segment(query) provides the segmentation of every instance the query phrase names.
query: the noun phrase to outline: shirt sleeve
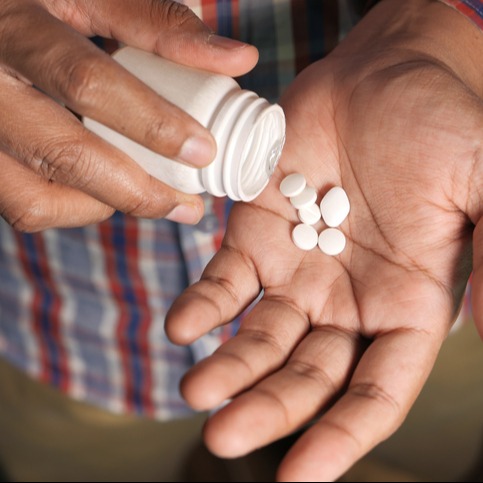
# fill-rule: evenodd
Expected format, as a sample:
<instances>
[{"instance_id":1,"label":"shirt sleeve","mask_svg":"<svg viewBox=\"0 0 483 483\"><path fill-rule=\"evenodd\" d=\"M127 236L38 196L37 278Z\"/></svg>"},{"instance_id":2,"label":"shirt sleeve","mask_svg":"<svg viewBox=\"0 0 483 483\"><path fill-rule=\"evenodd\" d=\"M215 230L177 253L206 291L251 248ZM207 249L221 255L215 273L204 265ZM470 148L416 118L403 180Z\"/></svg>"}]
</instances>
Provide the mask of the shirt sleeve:
<instances>
[{"instance_id":1,"label":"shirt sleeve","mask_svg":"<svg viewBox=\"0 0 483 483\"><path fill-rule=\"evenodd\" d=\"M481 29L483 29L483 0L439 0L444 3L454 8L459 11L466 16L471 20Z\"/></svg>"}]
</instances>

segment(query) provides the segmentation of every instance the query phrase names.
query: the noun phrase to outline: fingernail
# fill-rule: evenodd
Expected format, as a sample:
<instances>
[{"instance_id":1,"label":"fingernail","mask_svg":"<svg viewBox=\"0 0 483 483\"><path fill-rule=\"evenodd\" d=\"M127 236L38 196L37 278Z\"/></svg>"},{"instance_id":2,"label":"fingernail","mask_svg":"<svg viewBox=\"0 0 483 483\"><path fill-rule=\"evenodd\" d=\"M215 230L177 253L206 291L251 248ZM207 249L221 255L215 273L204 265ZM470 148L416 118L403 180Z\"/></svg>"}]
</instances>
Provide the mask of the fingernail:
<instances>
[{"instance_id":1,"label":"fingernail","mask_svg":"<svg viewBox=\"0 0 483 483\"><path fill-rule=\"evenodd\" d=\"M177 222L177 223L193 225L198 223L201 217L201 214L196 206L191 204L182 204L173 209L165 218L170 221Z\"/></svg>"},{"instance_id":2,"label":"fingernail","mask_svg":"<svg viewBox=\"0 0 483 483\"><path fill-rule=\"evenodd\" d=\"M216 47L231 50L239 49L249 46L246 43L233 39L226 37L220 36L215 34L211 34L209 38L208 42Z\"/></svg>"},{"instance_id":3,"label":"fingernail","mask_svg":"<svg viewBox=\"0 0 483 483\"><path fill-rule=\"evenodd\" d=\"M211 163L215 157L216 153L216 146L206 138L198 137L193 137L186 140L179 153L178 158L181 162L197 167L204 167Z\"/></svg>"}]
</instances>

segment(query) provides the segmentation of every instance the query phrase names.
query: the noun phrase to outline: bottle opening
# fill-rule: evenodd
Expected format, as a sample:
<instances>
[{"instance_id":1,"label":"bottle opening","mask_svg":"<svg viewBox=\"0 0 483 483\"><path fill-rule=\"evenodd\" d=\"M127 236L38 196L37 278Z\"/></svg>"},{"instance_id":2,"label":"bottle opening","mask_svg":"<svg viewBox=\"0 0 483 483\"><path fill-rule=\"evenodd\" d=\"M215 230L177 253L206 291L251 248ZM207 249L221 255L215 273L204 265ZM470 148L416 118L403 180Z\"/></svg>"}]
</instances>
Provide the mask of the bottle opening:
<instances>
[{"instance_id":1,"label":"bottle opening","mask_svg":"<svg viewBox=\"0 0 483 483\"><path fill-rule=\"evenodd\" d=\"M250 201L256 198L266 187L280 159L285 140L285 117L282 108L278 105L270 105L261 112L250 133L243 151L240 166L238 189L238 194L242 201Z\"/></svg>"}]
</instances>

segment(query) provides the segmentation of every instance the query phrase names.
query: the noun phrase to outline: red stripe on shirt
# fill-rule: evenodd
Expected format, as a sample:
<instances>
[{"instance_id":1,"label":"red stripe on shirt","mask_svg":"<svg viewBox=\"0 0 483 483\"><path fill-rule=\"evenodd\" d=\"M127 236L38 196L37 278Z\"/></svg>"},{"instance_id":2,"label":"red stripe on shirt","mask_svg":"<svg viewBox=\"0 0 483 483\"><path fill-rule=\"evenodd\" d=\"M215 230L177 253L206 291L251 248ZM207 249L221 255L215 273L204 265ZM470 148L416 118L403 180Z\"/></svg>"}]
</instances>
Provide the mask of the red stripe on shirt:
<instances>
[{"instance_id":1,"label":"red stripe on shirt","mask_svg":"<svg viewBox=\"0 0 483 483\"><path fill-rule=\"evenodd\" d=\"M219 223L219 227L220 227L214 235L214 246L217 253L221 248L225 233L225 228L227 224L226 204L224 198L214 198L213 203L213 211L217 218Z\"/></svg>"},{"instance_id":2,"label":"red stripe on shirt","mask_svg":"<svg viewBox=\"0 0 483 483\"><path fill-rule=\"evenodd\" d=\"M232 0L231 6L232 12L232 24L233 38L238 39L240 38L240 13L239 0Z\"/></svg>"},{"instance_id":3,"label":"red stripe on shirt","mask_svg":"<svg viewBox=\"0 0 483 483\"><path fill-rule=\"evenodd\" d=\"M48 368L49 364L48 357L48 353L43 342L41 327L38 320L35 316L41 309L42 303L40 294L36 287L36 279L32 271L29 260L29 252L24 244L23 235L17 232L13 232L15 236L17 243L18 256L23 268L24 275L27 280L29 286L33 287L33 296L31 304L31 308L32 320L31 319L32 333L36 339L39 355L39 363L40 371L38 375L39 379L45 382L49 380L49 375Z\"/></svg>"},{"instance_id":4,"label":"red stripe on shirt","mask_svg":"<svg viewBox=\"0 0 483 483\"><path fill-rule=\"evenodd\" d=\"M295 60L296 73L300 72L311 63L309 47L309 41L307 19L307 6L305 0L292 0L292 22L294 42L293 42L295 50Z\"/></svg>"},{"instance_id":5,"label":"red stripe on shirt","mask_svg":"<svg viewBox=\"0 0 483 483\"><path fill-rule=\"evenodd\" d=\"M131 396L133 395L133 384L131 370L130 372L129 357L130 349L126 338L124 334L129 321L129 317L124 305L124 291L118 275L115 256L116 248L113 239L114 235L112 226L110 220L99 224L99 232L102 245L102 250L105 255L106 274L108 279L112 296L120 308L118 320L116 322L116 340L124 378L124 398L125 406L128 412L132 412L134 408L133 400Z\"/></svg>"},{"instance_id":6,"label":"red stripe on shirt","mask_svg":"<svg viewBox=\"0 0 483 483\"><path fill-rule=\"evenodd\" d=\"M152 397L153 384L149 345L149 329L151 325L151 318L148 306L147 296L143 281L137 266L140 256L138 248L139 228L137 220L127 216L122 219L123 226L122 233L125 246L124 253L118 254L120 249L115 240L114 228L109 221L100 224L100 231L103 247L106 254L106 271L109 278L112 294L116 302L121 309L116 326L116 337L124 378L124 391L125 405L130 412L140 412L136 405L136 387L141 384L140 394L142 402L142 412L149 415L154 415L154 403ZM129 289L134 294L135 306L139 308L139 324L134 342L140 356L134 354L130 346L132 342L129 335L132 308L126 300L125 290L128 290L119 281L120 276L118 272L116 254L125 258L129 279ZM140 357L139 363L142 364L142 381L136 380L133 371L133 357Z\"/></svg>"},{"instance_id":7,"label":"red stripe on shirt","mask_svg":"<svg viewBox=\"0 0 483 483\"><path fill-rule=\"evenodd\" d=\"M128 264L129 277L131 285L135 295L136 302L136 306L139 310L139 327L137 333L136 343L141 355L140 363L142 364L142 379L141 394L143 405L143 411L150 415L154 415L154 404L152 398L152 391L153 387L152 378L152 371L150 357L149 332L152 322L147 293L142 276L139 271L138 261L142 258L139 252L138 240L140 239L138 220L132 217L126 216L125 221L126 249L126 254L127 260L133 262Z\"/></svg>"},{"instance_id":8,"label":"red stripe on shirt","mask_svg":"<svg viewBox=\"0 0 483 483\"><path fill-rule=\"evenodd\" d=\"M29 258L29 251L25 245L24 235L15 232L21 262L26 277L34 291L32 302L32 319L33 332L38 342L40 362L39 380L46 383L54 383L57 388L67 391L70 386L70 374L67 355L65 351L60 328L61 323L59 314L61 306L59 295L55 288L55 283L52 278L51 271L48 265L49 258L46 252L42 234L29 235L34 246L36 261ZM45 315L48 319L49 333L57 350L56 363L54 361L47 342L41 320L45 309L42 290L47 290L50 294L52 301L48 311ZM37 265L44 287L40 287L39 282L34 272L33 264ZM55 382L54 372L53 371L55 363L59 380Z\"/></svg>"},{"instance_id":9,"label":"red stripe on shirt","mask_svg":"<svg viewBox=\"0 0 483 483\"><path fill-rule=\"evenodd\" d=\"M202 16L203 20L215 33L218 29L217 10L217 5L216 0L202 0L201 6L202 10Z\"/></svg>"},{"instance_id":10,"label":"red stripe on shirt","mask_svg":"<svg viewBox=\"0 0 483 483\"><path fill-rule=\"evenodd\" d=\"M323 10L324 32L324 44L326 52L327 53L331 51L338 45L339 37L339 10L337 1L332 0L323 3L324 11Z\"/></svg>"}]
</instances>

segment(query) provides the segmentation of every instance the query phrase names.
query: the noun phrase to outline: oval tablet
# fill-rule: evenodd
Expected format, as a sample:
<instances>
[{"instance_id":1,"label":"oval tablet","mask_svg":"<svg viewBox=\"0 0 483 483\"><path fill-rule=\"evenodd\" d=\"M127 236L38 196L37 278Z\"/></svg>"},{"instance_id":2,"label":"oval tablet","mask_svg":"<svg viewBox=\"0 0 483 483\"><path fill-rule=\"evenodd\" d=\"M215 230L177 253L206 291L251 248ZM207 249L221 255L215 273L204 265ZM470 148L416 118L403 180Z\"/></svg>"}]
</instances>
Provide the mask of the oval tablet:
<instances>
[{"instance_id":1,"label":"oval tablet","mask_svg":"<svg viewBox=\"0 0 483 483\"><path fill-rule=\"evenodd\" d=\"M343 188L339 187L334 187L324 196L320 204L321 213L325 223L330 227L339 227L347 217L350 211L350 203L347 195Z\"/></svg>"},{"instance_id":2,"label":"oval tablet","mask_svg":"<svg viewBox=\"0 0 483 483\"><path fill-rule=\"evenodd\" d=\"M346 243L346 238L344 234L339 230L334 228L330 228L323 231L322 232L319 237L318 242L319 247L322 252L328 255L333 256L339 255L345 249Z\"/></svg>"},{"instance_id":3,"label":"oval tablet","mask_svg":"<svg viewBox=\"0 0 483 483\"><path fill-rule=\"evenodd\" d=\"M302 208L298 213L299 219L304 223L310 225L314 225L321 220L321 212L319 206L315 203L307 208Z\"/></svg>"},{"instance_id":4,"label":"oval tablet","mask_svg":"<svg viewBox=\"0 0 483 483\"><path fill-rule=\"evenodd\" d=\"M318 236L317 231L313 227L306 224L298 224L294 229L292 233L292 239L294 243L298 248L302 250L309 251L316 247L318 242Z\"/></svg>"},{"instance_id":5,"label":"oval tablet","mask_svg":"<svg viewBox=\"0 0 483 483\"><path fill-rule=\"evenodd\" d=\"M298 195L290 198L292 205L298 210L310 207L312 205L317 202L317 193L315 189L311 187L306 186L304 190Z\"/></svg>"},{"instance_id":6,"label":"oval tablet","mask_svg":"<svg viewBox=\"0 0 483 483\"><path fill-rule=\"evenodd\" d=\"M303 174L295 173L288 176L284 179L280 185L280 191L285 197L290 198L298 195L303 192L306 186L306 180Z\"/></svg>"}]
</instances>

